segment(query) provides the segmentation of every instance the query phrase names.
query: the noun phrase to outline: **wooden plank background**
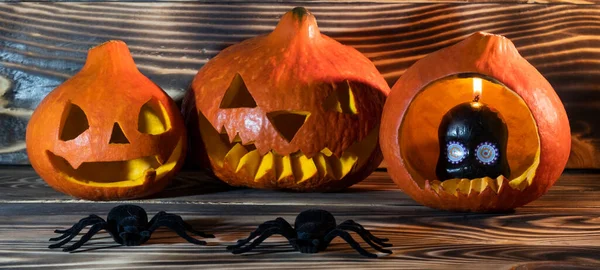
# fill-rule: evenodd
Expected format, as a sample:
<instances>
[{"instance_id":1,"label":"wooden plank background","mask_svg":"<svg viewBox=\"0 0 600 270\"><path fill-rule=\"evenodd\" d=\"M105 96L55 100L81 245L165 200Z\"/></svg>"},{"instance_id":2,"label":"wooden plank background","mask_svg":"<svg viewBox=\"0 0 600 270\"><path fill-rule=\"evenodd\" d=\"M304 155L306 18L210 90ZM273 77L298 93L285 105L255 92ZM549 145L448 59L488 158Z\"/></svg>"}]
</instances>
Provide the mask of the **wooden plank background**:
<instances>
[{"instance_id":1,"label":"wooden plank background","mask_svg":"<svg viewBox=\"0 0 600 270\"><path fill-rule=\"evenodd\" d=\"M30 168L0 168L0 260L0 269L214 269L446 269L600 269L600 220L598 216L600 189L599 174L566 173L549 193L529 205L507 214L469 214L438 211L418 205L394 186L386 172L376 172L365 181L339 193L298 193L229 188L199 172L185 172L179 175L170 188L153 199L128 201L144 206L151 216L161 210L178 214L200 230L216 234L217 238L208 240L209 246L200 247L185 242L172 232L164 230L157 231L148 243L139 247L117 247L106 233L99 233L78 252L70 254L47 249L48 241L54 229L68 227L91 212L104 216L114 206L123 202L92 202L75 199L51 190ZM224 250L225 246L245 237L260 223L280 216L293 223L296 214L308 208L323 208L335 214L339 222L351 218L373 231L376 236L391 238L394 254L374 260L359 257L349 246L338 239L333 242L327 252L311 255L295 253L280 236L271 238L254 252L243 255L232 255ZM355 235L361 245L367 245Z\"/></svg>"},{"instance_id":2,"label":"wooden plank background","mask_svg":"<svg viewBox=\"0 0 600 270\"><path fill-rule=\"evenodd\" d=\"M566 2L583 5L566 4L562 1L526 1L545 4L525 4L518 0L506 0L499 3L463 3L468 1L443 1L453 3L400 3L388 1L363 2L357 1L315 1L232 3L197 3L175 2L141 3L66 3L60 2L0 3L0 164L23 164L28 162L24 149L25 128L32 111L46 94L82 67L88 48L110 39L122 39L128 43L142 72L156 82L178 101L198 69L222 49L242 40L271 31L281 15L295 6L306 6L316 15L322 31L343 43L354 47L373 60L390 85L414 62L429 53L457 42L476 31L487 31L504 35L512 39L520 51L553 85L565 104L571 123L573 134L573 150L568 168L600 168L600 43L600 0L575 0Z\"/></svg>"}]
</instances>

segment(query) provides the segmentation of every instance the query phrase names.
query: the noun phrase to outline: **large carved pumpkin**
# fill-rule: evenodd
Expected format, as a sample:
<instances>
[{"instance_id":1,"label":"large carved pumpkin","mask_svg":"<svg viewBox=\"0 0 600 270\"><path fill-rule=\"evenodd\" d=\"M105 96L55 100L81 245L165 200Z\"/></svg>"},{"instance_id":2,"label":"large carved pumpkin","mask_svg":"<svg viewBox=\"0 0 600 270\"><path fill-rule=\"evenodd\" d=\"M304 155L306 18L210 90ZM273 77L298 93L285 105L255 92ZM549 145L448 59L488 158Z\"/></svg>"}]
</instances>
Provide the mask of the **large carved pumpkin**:
<instances>
[{"instance_id":1,"label":"large carved pumpkin","mask_svg":"<svg viewBox=\"0 0 600 270\"><path fill-rule=\"evenodd\" d=\"M125 43L118 41L109 41L90 50L85 64L81 71L52 91L36 109L27 127L26 141L29 158L36 172L53 188L76 197L94 200L128 199L150 195L163 189L179 168L183 160L187 141L182 118L175 104L164 91L138 71Z\"/></svg>"},{"instance_id":2,"label":"large carved pumpkin","mask_svg":"<svg viewBox=\"0 0 600 270\"><path fill-rule=\"evenodd\" d=\"M272 33L247 40L224 50L206 64L195 77L184 101L183 109L192 144L192 154L209 166L220 179L232 185L276 189L290 189L304 191L320 191L344 188L360 181L370 174L383 159L378 144L378 128L384 101L389 89L385 81L372 63L355 49L343 45L320 33L314 16L303 8L296 8L284 15Z\"/></svg>"},{"instance_id":3,"label":"large carved pumpkin","mask_svg":"<svg viewBox=\"0 0 600 270\"><path fill-rule=\"evenodd\" d=\"M564 107L552 87L534 67L521 57L510 40L500 36L483 33L476 33L460 43L428 55L409 68L395 84L384 108L380 140L390 175L402 190L418 202L434 208L463 211L504 211L529 203L544 194L557 180L564 168L570 152L570 128ZM436 164L441 151L438 140L438 129L445 113L458 104L471 101L473 94L473 82L475 77L482 81L482 91L481 101L503 115L508 131L506 158L510 167L510 175L501 175L495 178L487 177L472 179L451 179L440 181L436 179Z\"/></svg>"}]
</instances>

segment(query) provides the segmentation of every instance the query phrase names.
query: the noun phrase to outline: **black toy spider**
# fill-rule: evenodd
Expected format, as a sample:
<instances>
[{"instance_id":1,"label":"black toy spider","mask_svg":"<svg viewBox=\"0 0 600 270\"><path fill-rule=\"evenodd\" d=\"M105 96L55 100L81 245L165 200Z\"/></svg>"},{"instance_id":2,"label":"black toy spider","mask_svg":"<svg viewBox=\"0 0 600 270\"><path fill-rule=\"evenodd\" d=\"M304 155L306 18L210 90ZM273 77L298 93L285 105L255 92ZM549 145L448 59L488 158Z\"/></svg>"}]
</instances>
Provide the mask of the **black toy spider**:
<instances>
[{"instance_id":1,"label":"black toy spider","mask_svg":"<svg viewBox=\"0 0 600 270\"><path fill-rule=\"evenodd\" d=\"M382 238L378 238L373 235L361 225L351 220L347 220L336 226L336 222L334 216L326 210L312 209L302 212L297 216L294 225L295 229L286 221L280 217L274 220L263 223L246 239L238 240L237 244L226 247L234 254L240 254L251 250L257 246L273 234L280 234L287 238L289 242L294 248L302 253L315 253L325 250L333 239L338 236L345 240L351 247L358 251L361 255L377 259L377 255L364 250L351 236L346 230L355 232L361 236L365 242L378 251L390 254L393 252L378 246L389 247L393 245L386 243L388 239ZM244 248L243 246L256 238L258 238Z\"/></svg>"},{"instance_id":2,"label":"black toy spider","mask_svg":"<svg viewBox=\"0 0 600 270\"><path fill-rule=\"evenodd\" d=\"M199 245L206 245L206 242L195 239L185 232L188 231L203 238L214 238L214 235L204 233L195 230L179 216L162 211L156 214L149 222L146 211L141 207L134 205L120 205L113 208L109 213L106 221L97 215L92 215L82 219L67 230L55 230L55 232L63 235L50 239L50 241L61 241L51 245L48 248L58 248L63 246L76 236L85 227L92 225L90 229L79 241L68 247L63 248L63 251L73 251L80 247L85 243L91 239L91 237L103 229L109 232L110 234L117 243L128 246L137 246L145 243L156 229L162 226L168 227L189 242Z\"/></svg>"}]
</instances>

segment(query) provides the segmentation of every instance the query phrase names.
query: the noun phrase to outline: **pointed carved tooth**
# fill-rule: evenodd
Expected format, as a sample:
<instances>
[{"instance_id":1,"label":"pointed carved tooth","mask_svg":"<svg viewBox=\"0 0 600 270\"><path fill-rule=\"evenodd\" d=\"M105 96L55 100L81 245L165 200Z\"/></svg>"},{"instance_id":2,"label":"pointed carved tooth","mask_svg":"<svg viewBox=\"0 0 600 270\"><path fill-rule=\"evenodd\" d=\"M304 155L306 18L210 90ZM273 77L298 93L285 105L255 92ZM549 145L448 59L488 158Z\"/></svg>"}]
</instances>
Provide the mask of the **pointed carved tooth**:
<instances>
[{"instance_id":1,"label":"pointed carved tooth","mask_svg":"<svg viewBox=\"0 0 600 270\"><path fill-rule=\"evenodd\" d=\"M272 152L267 152L262 158L261 162L257 170L255 177L255 182L256 182L266 177L269 179L274 179L275 177L275 165L274 156Z\"/></svg>"},{"instance_id":2,"label":"pointed carved tooth","mask_svg":"<svg viewBox=\"0 0 600 270\"><path fill-rule=\"evenodd\" d=\"M437 193L439 194L441 189L441 183L443 183L438 180L434 180L430 182L430 186L432 190L433 190Z\"/></svg>"},{"instance_id":3,"label":"pointed carved tooth","mask_svg":"<svg viewBox=\"0 0 600 270\"><path fill-rule=\"evenodd\" d=\"M355 166L358 160L358 156L347 156L343 155L339 160L341 165L341 173L339 176L340 179L346 176Z\"/></svg>"},{"instance_id":4,"label":"pointed carved tooth","mask_svg":"<svg viewBox=\"0 0 600 270\"><path fill-rule=\"evenodd\" d=\"M207 154L210 158L214 165L218 167L223 167L224 163L224 159L227 154L230 150L230 145L225 143L222 139L219 133L205 117L202 113L199 113L199 124L201 136L206 149ZM221 129L224 130L224 128Z\"/></svg>"},{"instance_id":5,"label":"pointed carved tooth","mask_svg":"<svg viewBox=\"0 0 600 270\"><path fill-rule=\"evenodd\" d=\"M487 185L488 186L496 193L498 193L498 184L497 186L496 180L489 177L485 177L484 176L483 181L485 181Z\"/></svg>"},{"instance_id":6,"label":"pointed carved tooth","mask_svg":"<svg viewBox=\"0 0 600 270\"><path fill-rule=\"evenodd\" d=\"M441 182L441 184L442 188L448 193L449 193L456 196L457 194L458 184L460 180L458 179L451 179Z\"/></svg>"},{"instance_id":7,"label":"pointed carved tooth","mask_svg":"<svg viewBox=\"0 0 600 270\"><path fill-rule=\"evenodd\" d=\"M504 187L505 183L505 179L507 179L503 176L501 175L499 176L495 179L497 183L498 188L498 192L496 193L501 193L503 188L506 188Z\"/></svg>"},{"instance_id":8,"label":"pointed carved tooth","mask_svg":"<svg viewBox=\"0 0 600 270\"><path fill-rule=\"evenodd\" d=\"M224 125L222 126L221 127L221 131L220 129L219 134L223 134L227 135L228 133Z\"/></svg>"},{"instance_id":9,"label":"pointed carved tooth","mask_svg":"<svg viewBox=\"0 0 600 270\"><path fill-rule=\"evenodd\" d=\"M358 157L354 155L348 151L346 151L339 160L334 156L326 157L333 170L336 179L341 179L347 175L354 167L357 162Z\"/></svg>"},{"instance_id":10,"label":"pointed carved tooth","mask_svg":"<svg viewBox=\"0 0 600 270\"><path fill-rule=\"evenodd\" d=\"M330 178L338 180L337 179L333 169L329 163L327 158L324 154L320 153L319 153L313 157L313 159L320 176L323 177L327 176Z\"/></svg>"},{"instance_id":11,"label":"pointed carved tooth","mask_svg":"<svg viewBox=\"0 0 600 270\"><path fill-rule=\"evenodd\" d=\"M313 158L315 165L318 171L320 177L323 178L327 173L327 165L322 153L319 153L315 155L314 154Z\"/></svg>"},{"instance_id":12,"label":"pointed carved tooth","mask_svg":"<svg viewBox=\"0 0 600 270\"><path fill-rule=\"evenodd\" d=\"M293 175L292 166L291 167L290 157L288 156L282 156L275 154L274 153L274 157L276 172L276 177L278 181Z\"/></svg>"},{"instance_id":13,"label":"pointed carved tooth","mask_svg":"<svg viewBox=\"0 0 600 270\"><path fill-rule=\"evenodd\" d=\"M232 141L230 142L235 143L242 143L242 140L240 136L239 137L239 133L236 133L236 134Z\"/></svg>"},{"instance_id":14,"label":"pointed carved tooth","mask_svg":"<svg viewBox=\"0 0 600 270\"><path fill-rule=\"evenodd\" d=\"M238 143L237 142L225 156L224 159L224 164L233 170L233 167L237 169L238 165L239 164L242 157L248 153L248 151L240 144Z\"/></svg>"},{"instance_id":15,"label":"pointed carved tooth","mask_svg":"<svg viewBox=\"0 0 600 270\"><path fill-rule=\"evenodd\" d=\"M241 158L236 170L236 173L244 173L253 179L254 179L255 176L257 172L258 168L261 163L261 157L257 150L252 150L246 154Z\"/></svg>"},{"instance_id":16,"label":"pointed carved tooth","mask_svg":"<svg viewBox=\"0 0 600 270\"><path fill-rule=\"evenodd\" d=\"M333 155L333 152L328 148L327 147L323 148L320 152L321 153L328 157Z\"/></svg>"},{"instance_id":17,"label":"pointed carved tooth","mask_svg":"<svg viewBox=\"0 0 600 270\"><path fill-rule=\"evenodd\" d=\"M468 195L470 190L470 180L468 179L462 178L464 179L460 179L459 183L458 181L457 189L463 194Z\"/></svg>"},{"instance_id":18,"label":"pointed carved tooth","mask_svg":"<svg viewBox=\"0 0 600 270\"><path fill-rule=\"evenodd\" d=\"M307 158L304 154L292 157L291 159L291 163L294 176L297 183L300 183L309 179L315 176L318 172L317 168L312 158Z\"/></svg>"},{"instance_id":19,"label":"pointed carved tooth","mask_svg":"<svg viewBox=\"0 0 600 270\"><path fill-rule=\"evenodd\" d=\"M157 174L156 170L153 168L149 168L145 170L143 174L144 179L143 183L152 182L156 179Z\"/></svg>"},{"instance_id":20,"label":"pointed carved tooth","mask_svg":"<svg viewBox=\"0 0 600 270\"><path fill-rule=\"evenodd\" d=\"M487 187L488 183L481 178L477 178L472 180L471 181L471 191L482 192Z\"/></svg>"}]
</instances>

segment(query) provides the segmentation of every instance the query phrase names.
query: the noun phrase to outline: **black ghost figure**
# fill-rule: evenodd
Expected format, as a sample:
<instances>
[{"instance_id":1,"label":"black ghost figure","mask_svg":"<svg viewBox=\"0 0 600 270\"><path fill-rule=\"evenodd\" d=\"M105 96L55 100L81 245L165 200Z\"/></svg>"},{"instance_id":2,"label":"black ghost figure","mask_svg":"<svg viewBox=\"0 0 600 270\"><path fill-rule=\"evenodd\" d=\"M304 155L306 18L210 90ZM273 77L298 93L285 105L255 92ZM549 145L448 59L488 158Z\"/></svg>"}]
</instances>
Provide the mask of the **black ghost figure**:
<instances>
[{"instance_id":1,"label":"black ghost figure","mask_svg":"<svg viewBox=\"0 0 600 270\"><path fill-rule=\"evenodd\" d=\"M461 178L473 179L487 176L493 178L502 175L509 178L510 170L506 156L506 151L508 135L508 130L504 121L498 112L481 103L477 102L477 98L472 102L468 102L457 105L444 115L438 130L440 153L436 169L436 175L440 181L456 178Z\"/></svg>"}]
</instances>

